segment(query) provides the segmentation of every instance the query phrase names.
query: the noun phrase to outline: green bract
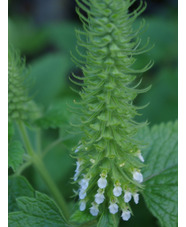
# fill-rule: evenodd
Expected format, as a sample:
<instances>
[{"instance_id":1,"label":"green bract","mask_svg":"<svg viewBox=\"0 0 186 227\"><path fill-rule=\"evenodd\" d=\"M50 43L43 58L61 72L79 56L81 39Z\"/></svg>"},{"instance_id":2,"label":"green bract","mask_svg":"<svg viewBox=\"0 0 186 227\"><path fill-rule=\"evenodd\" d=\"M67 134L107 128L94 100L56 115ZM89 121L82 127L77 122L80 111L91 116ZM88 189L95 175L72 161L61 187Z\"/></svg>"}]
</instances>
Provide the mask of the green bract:
<instances>
[{"instance_id":1,"label":"green bract","mask_svg":"<svg viewBox=\"0 0 186 227\"><path fill-rule=\"evenodd\" d=\"M84 31L77 31L78 45L85 48L84 55L77 50L84 61L76 60L77 64L81 67L84 77L82 78L74 75L75 79L83 80L83 88L80 93L81 99L81 131L84 133L78 146L75 150L77 157L77 166L75 173L74 180L78 182L80 186L79 190L80 210L90 209L90 213L95 217L105 209L109 209L110 213L115 214L122 209L122 218L126 221L130 218L131 212L129 202L133 197L136 204L140 198L138 193L144 188L141 184L143 180L143 176L140 171L143 166L143 157L140 150L142 142L135 140L134 137L139 127L142 127L145 123L138 123L134 121L134 117L138 114L137 109L140 108L133 105L133 101L138 93L146 92L149 88L141 90L137 88L138 84L134 87L134 81L137 74L147 71L154 64L150 62L142 69L137 70L132 67L136 59L133 56L146 52L148 44L139 48L140 43L139 34L144 25L144 21L138 30L134 31L132 25L138 15L142 13L146 6L141 2L139 6L134 12L130 13L128 9L136 1L122 0L97 0L83 1L76 0L78 5L77 12L83 24ZM84 16L80 10L86 11L87 17Z\"/></svg>"}]
</instances>

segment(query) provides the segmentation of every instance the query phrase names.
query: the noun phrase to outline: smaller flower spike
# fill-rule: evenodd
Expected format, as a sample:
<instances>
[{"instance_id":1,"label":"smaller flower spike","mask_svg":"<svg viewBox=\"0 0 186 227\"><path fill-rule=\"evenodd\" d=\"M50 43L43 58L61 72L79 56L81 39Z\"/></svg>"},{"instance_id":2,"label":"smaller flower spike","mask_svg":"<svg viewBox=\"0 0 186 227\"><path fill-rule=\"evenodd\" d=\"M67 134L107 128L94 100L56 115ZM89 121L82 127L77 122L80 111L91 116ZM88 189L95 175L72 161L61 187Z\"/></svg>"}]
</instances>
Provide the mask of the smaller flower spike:
<instances>
[{"instance_id":1,"label":"smaller flower spike","mask_svg":"<svg viewBox=\"0 0 186 227\"><path fill-rule=\"evenodd\" d=\"M127 204L132 198L132 193L128 191L125 191L124 198L124 200Z\"/></svg>"},{"instance_id":2,"label":"smaller flower spike","mask_svg":"<svg viewBox=\"0 0 186 227\"><path fill-rule=\"evenodd\" d=\"M122 215L121 216L124 221L128 221L130 219L131 215L130 211L128 210L123 210Z\"/></svg>"},{"instance_id":3,"label":"smaller flower spike","mask_svg":"<svg viewBox=\"0 0 186 227\"><path fill-rule=\"evenodd\" d=\"M143 181L143 175L138 171L134 171L133 174L133 179L139 183L142 183Z\"/></svg>"},{"instance_id":4,"label":"smaller flower spike","mask_svg":"<svg viewBox=\"0 0 186 227\"><path fill-rule=\"evenodd\" d=\"M113 190L113 194L117 197L119 197L122 193L122 188L119 186L115 186Z\"/></svg>"},{"instance_id":5,"label":"smaller flower spike","mask_svg":"<svg viewBox=\"0 0 186 227\"><path fill-rule=\"evenodd\" d=\"M93 216L97 216L99 212L98 205L96 203L92 203L92 207L90 207L90 212Z\"/></svg>"},{"instance_id":6,"label":"smaller flower spike","mask_svg":"<svg viewBox=\"0 0 186 227\"><path fill-rule=\"evenodd\" d=\"M86 208L86 202L84 200L80 202L80 208L79 206L80 211L84 211Z\"/></svg>"},{"instance_id":7,"label":"smaller flower spike","mask_svg":"<svg viewBox=\"0 0 186 227\"><path fill-rule=\"evenodd\" d=\"M101 176L98 181L98 187L102 189L106 187L107 186L107 182L106 177Z\"/></svg>"},{"instance_id":8,"label":"smaller flower spike","mask_svg":"<svg viewBox=\"0 0 186 227\"><path fill-rule=\"evenodd\" d=\"M133 198L135 203L138 204L139 202L139 195L140 194L137 193L133 194Z\"/></svg>"},{"instance_id":9,"label":"smaller flower spike","mask_svg":"<svg viewBox=\"0 0 186 227\"><path fill-rule=\"evenodd\" d=\"M98 204L104 203L103 202L105 198L105 195L104 197L103 193L98 192L95 196L95 202Z\"/></svg>"},{"instance_id":10,"label":"smaller flower spike","mask_svg":"<svg viewBox=\"0 0 186 227\"><path fill-rule=\"evenodd\" d=\"M109 209L110 213L114 214L118 212L118 205L115 203L111 203L109 207Z\"/></svg>"}]
</instances>

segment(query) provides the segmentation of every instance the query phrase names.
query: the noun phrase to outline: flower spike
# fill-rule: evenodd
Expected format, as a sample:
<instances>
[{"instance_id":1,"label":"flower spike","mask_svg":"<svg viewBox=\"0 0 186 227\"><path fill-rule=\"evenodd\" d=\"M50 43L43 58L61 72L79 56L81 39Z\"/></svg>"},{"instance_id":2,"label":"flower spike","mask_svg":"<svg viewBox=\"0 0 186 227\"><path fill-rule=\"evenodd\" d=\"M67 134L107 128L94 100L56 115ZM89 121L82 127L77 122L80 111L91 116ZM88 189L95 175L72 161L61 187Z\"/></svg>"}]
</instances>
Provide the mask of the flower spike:
<instances>
[{"instance_id":1,"label":"flower spike","mask_svg":"<svg viewBox=\"0 0 186 227\"><path fill-rule=\"evenodd\" d=\"M149 88L141 90L137 88L140 82L134 85L137 74L147 71L151 67L152 63L150 62L141 69L134 69L135 56L145 52L145 48L149 49L147 45L139 48L140 42L138 35L141 29L133 30L133 23L138 15L144 11L145 5L141 2L137 10L129 13L129 9L136 0L76 0L78 6L77 12L83 24L84 31L77 31L77 43L79 47L76 48L79 58L73 57L77 65L82 68L83 77L73 74L71 79L77 85L83 86L80 93L81 102L75 104L80 105L79 111L80 115L78 119L80 122L78 130L82 131L82 135L78 144L73 150L73 154L81 163L78 160L74 178L79 184L79 202L81 211L88 209L93 216L97 216L104 212L105 206L112 215L122 210L121 218L125 221L129 220L131 216L131 209L129 203L133 197L135 203L139 203L139 193L142 189L143 176L141 170L143 166L144 159L140 150L143 144L134 138L139 128L145 125L144 123L138 123L134 120L138 112L138 108L133 104L134 100L139 93L146 92Z\"/></svg>"}]
</instances>

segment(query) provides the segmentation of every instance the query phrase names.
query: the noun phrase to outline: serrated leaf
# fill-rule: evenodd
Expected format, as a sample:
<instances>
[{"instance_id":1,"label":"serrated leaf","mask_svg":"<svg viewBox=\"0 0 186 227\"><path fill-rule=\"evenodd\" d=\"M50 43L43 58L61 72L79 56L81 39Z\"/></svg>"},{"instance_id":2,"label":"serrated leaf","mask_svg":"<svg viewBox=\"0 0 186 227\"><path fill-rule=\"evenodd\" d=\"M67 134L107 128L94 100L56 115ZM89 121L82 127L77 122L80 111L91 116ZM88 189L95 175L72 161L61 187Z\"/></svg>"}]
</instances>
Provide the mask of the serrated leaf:
<instances>
[{"instance_id":1,"label":"serrated leaf","mask_svg":"<svg viewBox=\"0 0 186 227\"><path fill-rule=\"evenodd\" d=\"M11 166L13 170L16 171L18 167L22 164L23 160L23 159L24 150L21 143L17 140L14 140L10 142L8 146L8 165L10 168Z\"/></svg>"},{"instance_id":2,"label":"serrated leaf","mask_svg":"<svg viewBox=\"0 0 186 227\"><path fill-rule=\"evenodd\" d=\"M83 212L79 210L80 209L76 206L75 212L74 212L70 218L70 220L72 223L76 223L80 224L89 222L95 220L95 217L90 214L87 210L83 211Z\"/></svg>"},{"instance_id":3,"label":"serrated leaf","mask_svg":"<svg viewBox=\"0 0 186 227\"><path fill-rule=\"evenodd\" d=\"M143 195L147 206L152 213L160 222L161 226L166 227L176 227L178 220L178 212L177 205L178 201L177 188L178 183L177 174L178 172L177 167L178 163L177 150L178 137L177 132L177 122L173 123L170 122L166 124L162 123L163 124L153 126L151 129L147 128L139 133L139 139L140 139L149 144L143 152L144 157L147 164L146 169L145 167L143 173L145 180L144 179L145 189Z\"/></svg>"},{"instance_id":4,"label":"serrated leaf","mask_svg":"<svg viewBox=\"0 0 186 227\"><path fill-rule=\"evenodd\" d=\"M109 212L106 212L102 214L97 225L97 227L107 226L108 227L118 227L119 219L117 215L110 214Z\"/></svg>"},{"instance_id":5,"label":"serrated leaf","mask_svg":"<svg viewBox=\"0 0 186 227\"><path fill-rule=\"evenodd\" d=\"M18 210L18 207L16 202L16 198L20 197L21 196L25 196L34 197L34 190L27 180L23 177L22 176L12 177L12 176L8 178L8 208L9 212L16 211Z\"/></svg>"},{"instance_id":6,"label":"serrated leaf","mask_svg":"<svg viewBox=\"0 0 186 227\"><path fill-rule=\"evenodd\" d=\"M15 212L13 212L9 214L9 227L26 227L24 226L31 227L42 227L40 226L47 227L63 227L67 226L63 217L59 209L53 200L48 197L48 196L38 192L36 192L36 196L35 198L29 197L20 197L17 199L17 203L20 210L21 211Z\"/></svg>"}]
</instances>

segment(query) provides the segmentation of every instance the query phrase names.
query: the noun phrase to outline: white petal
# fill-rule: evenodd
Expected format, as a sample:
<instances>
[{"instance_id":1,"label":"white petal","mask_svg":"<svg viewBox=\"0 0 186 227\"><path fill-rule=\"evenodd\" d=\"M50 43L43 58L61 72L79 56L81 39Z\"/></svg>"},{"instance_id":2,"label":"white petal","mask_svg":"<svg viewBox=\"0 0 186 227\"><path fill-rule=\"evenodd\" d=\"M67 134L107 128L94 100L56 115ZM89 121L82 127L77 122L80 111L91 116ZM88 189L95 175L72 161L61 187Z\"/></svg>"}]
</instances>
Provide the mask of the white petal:
<instances>
[{"instance_id":1,"label":"white petal","mask_svg":"<svg viewBox=\"0 0 186 227\"><path fill-rule=\"evenodd\" d=\"M137 205L139 202L139 195L140 194L136 193L134 194L133 195L134 201Z\"/></svg>"},{"instance_id":2,"label":"white petal","mask_svg":"<svg viewBox=\"0 0 186 227\"><path fill-rule=\"evenodd\" d=\"M130 211L126 210L127 211L123 211L121 216L124 221L128 221L130 219L131 215Z\"/></svg>"},{"instance_id":3,"label":"white petal","mask_svg":"<svg viewBox=\"0 0 186 227\"><path fill-rule=\"evenodd\" d=\"M110 213L114 214L118 212L118 205L116 203L112 203L109 207L109 209Z\"/></svg>"},{"instance_id":4,"label":"white petal","mask_svg":"<svg viewBox=\"0 0 186 227\"><path fill-rule=\"evenodd\" d=\"M75 151L76 154L78 152L80 147L81 147L81 145L77 147Z\"/></svg>"},{"instance_id":5,"label":"white petal","mask_svg":"<svg viewBox=\"0 0 186 227\"><path fill-rule=\"evenodd\" d=\"M74 177L74 181L76 181L78 178L78 173L75 173Z\"/></svg>"},{"instance_id":6,"label":"white petal","mask_svg":"<svg viewBox=\"0 0 186 227\"><path fill-rule=\"evenodd\" d=\"M85 179L87 178L83 179L79 182L79 183L82 189L86 190L89 184L89 179Z\"/></svg>"},{"instance_id":7,"label":"white petal","mask_svg":"<svg viewBox=\"0 0 186 227\"><path fill-rule=\"evenodd\" d=\"M132 193L128 191L126 191L124 196L124 200L127 204L132 198Z\"/></svg>"},{"instance_id":8,"label":"white petal","mask_svg":"<svg viewBox=\"0 0 186 227\"><path fill-rule=\"evenodd\" d=\"M107 182L106 178L101 177L98 181L98 187L102 189L106 187L107 186Z\"/></svg>"},{"instance_id":9,"label":"white petal","mask_svg":"<svg viewBox=\"0 0 186 227\"><path fill-rule=\"evenodd\" d=\"M144 159L141 153L139 153L138 157L143 163L144 161Z\"/></svg>"},{"instance_id":10,"label":"white petal","mask_svg":"<svg viewBox=\"0 0 186 227\"><path fill-rule=\"evenodd\" d=\"M83 200L80 204L80 208L79 206L80 211L84 211L86 208L86 202L84 201Z\"/></svg>"},{"instance_id":11,"label":"white petal","mask_svg":"<svg viewBox=\"0 0 186 227\"><path fill-rule=\"evenodd\" d=\"M142 183L143 181L143 176L140 172L136 171L134 172L133 173L133 179L139 183Z\"/></svg>"},{"instance_id":12,"label":"white petal","mask_svg":"<svg viewBox=\"0 0 186 227\"><path fill-rule=\"evenodd\" d=\"M104 203L103 202L105 198L105 196L103 194L99 193L98 192L95 196L95 202L98 204Z\"/></svg>"},{"instance_id":13,"label":"white petal","mask_svg":"<svg viewBox=\"0 0 186 227\"><path fill-rule=\"evenodd\" d=\"M79 193L79 199L84 199L86 197L86 193L82 188Z\"/></svg>"},{"instance_id":14,"label":"white petal","mask_svg":"<svg viewBox=\"0 0 186 227\"><path fill-rule=\"evenodd\" d=\"M119 186L115 187L114 186L113 193L116 197L119 197L122 193L122 188Z\"/></svg>"},{"instance_id":15,"label":"white petal","mask_svg":"<svg viewBox=\"0 0 186 227\"><path fill-rule=\"evenodd\" d=\"M93 216L97 216L99 212L99 209L97 207L93 206L90 208L90 212Z\"/></svg>"},{"instance_id":16,"label":"white petal","mask_svg":"<svg viewBox=\"0 0 186 227\"><path fill-rule=\"evenodd\" d=\"M79 162L78 160L76 163L77 168L76 166L76 170L79 170L79 168L81 164L80 160Z\"/></svg>"}]
</instances>

